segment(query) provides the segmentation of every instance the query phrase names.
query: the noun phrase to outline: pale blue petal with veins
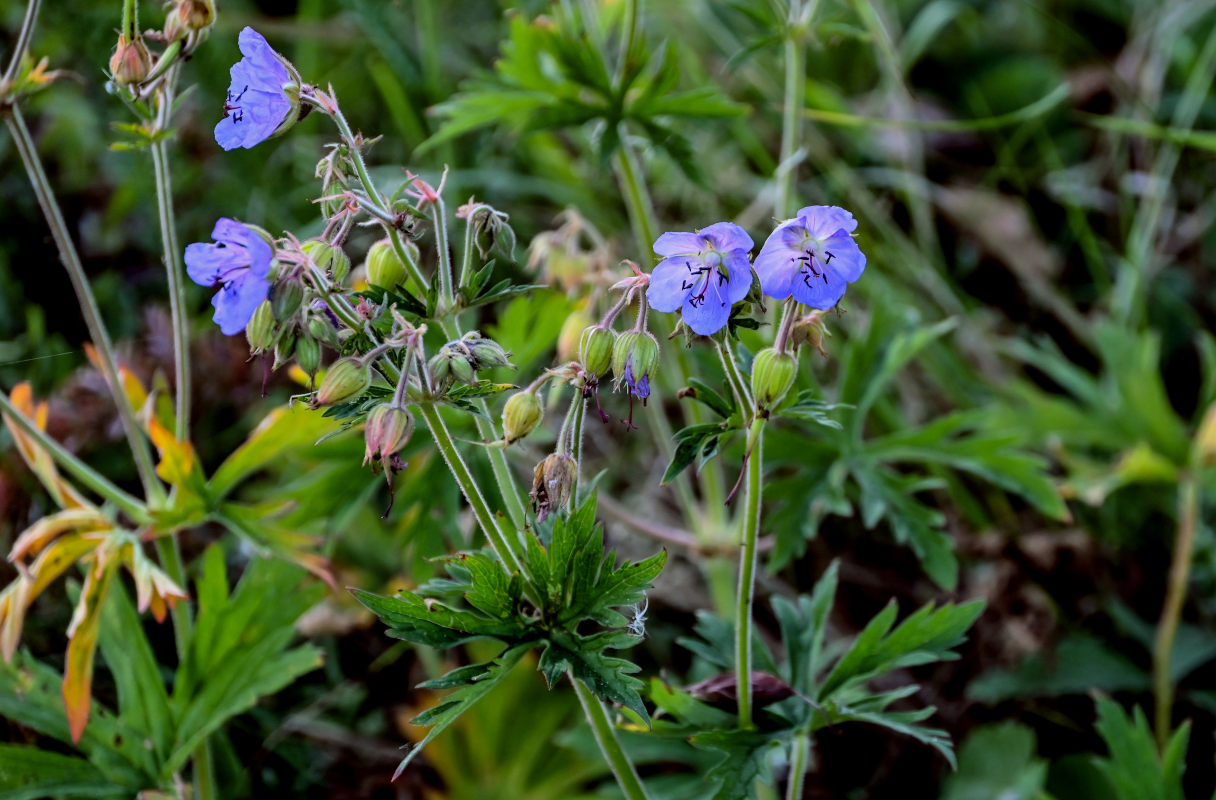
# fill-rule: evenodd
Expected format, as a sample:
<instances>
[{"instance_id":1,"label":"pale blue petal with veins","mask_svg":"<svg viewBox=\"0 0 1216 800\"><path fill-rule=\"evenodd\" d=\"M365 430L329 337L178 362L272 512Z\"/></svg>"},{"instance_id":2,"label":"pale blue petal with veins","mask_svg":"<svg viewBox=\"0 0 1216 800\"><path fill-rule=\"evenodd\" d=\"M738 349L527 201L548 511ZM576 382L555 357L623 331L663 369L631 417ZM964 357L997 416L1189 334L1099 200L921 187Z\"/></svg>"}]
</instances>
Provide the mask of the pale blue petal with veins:
<instances>
[{"instance_id":1,"label":"pale blue petal with veins","mask_svg":"<svg viewBox=\"0 0 1216 800\"><path fill-rule=\"evenodd\" d=\"M753 247L753 241L743 229L734 223L720 222L696 232L668 232L659 237L654 244L654 251L665 258L653 269L646 299L654 310L664 312L681 311L685 322L696 334L709 335L723 328L729 320L732 306L746 296L751 286L752 276L748 255Z\"/></svg>"},{"instance_id":2,"label":"pale blue petal with veins","mask_svg":"<svg viewBox=\"0 0 1216 800\"><path fill-rule=\"evenodd\" d=\"M292 111L293 104L282 88L293 80L286 66L264 38L250 27L246 27L239 33L238 42L243 58L230 69L231 81L224 107L225 117L215 126L215 139L224 150L231 150L239 147L250 148L271 137Z\"/></svg>"},{"instance_id":3,"label":"pale blue petal with veins","mask_svg":"<svg viewBox=\"0 0 1216 800\"><path fill-rule=\"evenodd\" d=\"M776 299L784 299L793 296L795 300L817 309L826 310L835 306L847 289L847 285L860 279L866 265L866 259L851 235L858 223L846 209L833 206L808 206L800 210L795 218L782 222L767 239L755 261L754 267L764 293Z\"/></svg>"},{"instance_id":4,"label":"pale blue petal with veins","mask_svg":"<svg viewBox=\"0 0 1216 800\"><path fill-rule=\"evenodd\" d=\"M226 336L242 332L255 310L268 296L270 284L267 279L273 256L273 249L257 232L234 220L222 218L216 224L212 236L216 243L192 243L185 248L184 259L188 276L197 284L205 286L221 286L212 301L215 311L213 318Z\"/></svg>"}]
</instances>

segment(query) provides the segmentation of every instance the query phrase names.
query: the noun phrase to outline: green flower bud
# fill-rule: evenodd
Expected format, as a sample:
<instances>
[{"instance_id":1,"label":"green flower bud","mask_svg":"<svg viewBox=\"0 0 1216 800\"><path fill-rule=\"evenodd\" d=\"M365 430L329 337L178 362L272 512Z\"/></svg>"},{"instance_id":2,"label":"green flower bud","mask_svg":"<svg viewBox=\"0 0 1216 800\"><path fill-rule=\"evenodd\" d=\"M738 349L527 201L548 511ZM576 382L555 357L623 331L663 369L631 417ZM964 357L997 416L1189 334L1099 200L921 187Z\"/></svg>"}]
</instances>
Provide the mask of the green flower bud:
<instances>
[{"instance_id":1,"label":"green flower bud","mask_svg":"<svg viewBox=\"0 0 1216 800\"><path fill-rule=\"evenodd\" d=\"M350 273L351 265L350 257L340 248L335 248L333 252L329 268L331 274L334 280L338 284L342 284Z\"/></svg>"},{"instance_id":2,"label":"green flower bud","mask_svg":"<svg viewBox=\"0 0 1216 800\"><path fill-rule=\"evenodd\" d=\"M476 383L476 379L469 355L461 347L448 344L427 363L434 383L440 388L446 388L452 381L457 380L470 385Z\"/></svg>"},{"instance_id":3,"label":"green flower bud","mask_svg":"<svg viewBox=\"0 0 1216 800\"><path fill-rule=\"evenodd\" d=\"M404 283L407 275L406 267L393 248L389 240L382 240L374 243L368 251L366 260L367 270L367 278L370 285L392 290Z\"/></svg>"},{"instance_id":4,"label":"green flower bud","mask_svg":"<svg viewBox=\"0 0 1216 800\"><path fill-rule=\"evenodd\" d=\"M371 382L371 368L355 357L344 357L335 362L326 373L312 403L312 407L326 406L343 401L361 394L368 388Z\"/></svg>"},{"instance_id":5,"label":"green flower bud","mask_svg":"<svg viewBox=\"0 0 1216 800\"><path fill-rule=\"evenodd\" d=\"M463 383L470 385L475 385L477 381L473 366L467 359L457 357L452 359L450 363L452 376Z\"/></svg>"},{"instance_id":6,"label":"green flower bud","mask_svg":"<svg viewBox=\"0 0 1216 800\"><path fill-rule=\"evenodd\" d=\"M501 345L491 339L474 337L462 340L467 347L472 356L472 365L475 370L479 370L500 367L514 367L509 361L509 355Z\"/></svg>"},{"instance_id":7,"label":"green flower bud","mask_svg":"<svg viewBox=\"0 0 1216 800\"><path fill-rule=\"evenodd\" d=\"M561 509L568 502L578 471L578 465L569 455L554 453L535 466L533 487L530 494L538 522L542 522L548 515Z\"/></svg>"},{"instance_id":8,"label":"green flower bud","mask_svg":"<svg viewBox=\"0 0 1216 800\"><path fill-rule=\"evenodd\" d=\"M753 359L751 382L753 395L758 407L766 412L777 406L786 395L795 382L798 369L797 359L791 354L769 347L758 352Z\"/></svg>"},{"instance_id":9,"label":"green flower bud","mask_svg":"<svg viewBox=\"0 0 1216 800\"><path fill-rule=\"evenodd\" d=\"M275 341L276 325L271 304L268 300L262 302L255 310L246 326L246 336L253 353L257 354L272 347Z\"/></svg>"},{"instance_id":10,"label":"green flower bud","mask_svg":"<svg viewBox=\"0 0 1216 800\"><path fill-rule=\"evenodd\" d=\"M311 317L308 322L308 334L319 342L335 348L340 344L337 330L333 326L329 319L323 315Z\"/></svg>"},{"instance_id":11,"label":"green flower bud","mask_svg":"<svg viewBox=\"0 0 1216 800\"><path fill-rule=\"evenodd\" d=\"M406 409L390 403L376 405L369 414L365 428L365 440L366 444L364 465L374 459L384 461L400 451L411 436L415 426L414 416Z\"/></svg>"},{"instance_id":12,"label":"green flower bud","mask_svg":"<svg viewBox=\"0 0 1216 800\"><path fill-rule=\"evenodd\" d=\"M281 322L287 320L296 313L302 303L304 295L304 288L298 280L286 280L275 284L271 290L271 301L275 319Z\"/></svg>"},{"instance_id":13,"label":"green flower bud","mask_svg":"<svg viewBox=\"0 0 1216 800\"><path fill-rule=\"evenodd\" d=\"M649 395L649 376L659 357L659 347L657 341L649 332L630 330L618 335L613 350L612 366L615 386L619 388L622 382L627 385L631 394L645 400Z\"/></svg>"},{"instance_id":14,"label":"green flower bud","mask_svg":"<svg viewBox=\"0 0 1216 800\"><path fill-rule=\"evenodd\" d=\"M292 327L283 330L280 335L275 345L275 359L272 369L276 370L285 364L290 361L295 351L297 336L295 329Z\"/></svg>"},{"instance_id":15,"label":"green flower bud","mask_svg":"<svg viewBox=\"0 0 1216 800\"><path fill-rule=\"evenodd\" d=\"M589 375L596 377L606 374L613 363L614 347L617 338L615 332L608 328L598 325L593 325L584 329L580 338L579 351L579 359L584 369Z\"/></svg>"},{"instance_id":16,"label":"green flower bud","mask_svg":"<svg viewBox=\"0 0 1216 800\"><path fill-rule=\"evenodd\" d=\"M504 433L508 445L528 435L538 426L543 417L543 407L540 399L535 392L523 391L511 396L504 405L502 418Z\"/></svg>"},{"instance_id":17,"label":"green flower bud","mask_svg":"<svg viewBox=\"0 0 1216 800\"><path fill-rule=\"evenodd\" d=\"M296 342L295 353L296 361L302 370L311 377L315 375L320 365L321 355L321 348L319 343L312 337L305 335L298 338Z\"/></svg>"},{"instance_id":18,"label":"green flower bud","mask_svg":"<svg viewBox=\"0 0 1216 800\"><path fill-rule=\"evenodd\" d=\"M321 239L309 239L301 244L301 250L310 257L313 262L321 269L328 269L335 253L333 246Z\"/></svg>"}]
</instances>

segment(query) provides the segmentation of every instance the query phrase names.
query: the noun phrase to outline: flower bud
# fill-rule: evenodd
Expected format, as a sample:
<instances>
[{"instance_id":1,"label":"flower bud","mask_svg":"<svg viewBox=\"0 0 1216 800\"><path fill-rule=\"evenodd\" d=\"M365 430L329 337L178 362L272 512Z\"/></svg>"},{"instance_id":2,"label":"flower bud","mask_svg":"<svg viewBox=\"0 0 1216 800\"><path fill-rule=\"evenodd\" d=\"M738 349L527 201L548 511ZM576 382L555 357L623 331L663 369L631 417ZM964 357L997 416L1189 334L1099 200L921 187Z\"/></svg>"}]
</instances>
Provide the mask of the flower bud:
<instances>
[{"instance_id":1,"label":"flower bud","mask_svg":"<svg viewBox=\"0 0 1216 800\"><path fill-rule=\"evenodd\" d=\"M390 458L402 449L412 434L415 424L414 416L403 407L389 403L383 403L374 407L368 417L365 429L365 438L366 444L364 465L374 459L384 460Z\"/></svg>"},{"instance_id":2,"label":"flower bud","mask_svg":"<svg viewBox=\"0 0 1216 800\"><path fill-rule=\"evenodd\" d=\"M297 334L294 327L290 327L285 329L281 332L275 345L274 353L275 357L272 369L276 370L290 361L295 351L297 339Z\"/></svg>"},{"instance_id":3,"label":"flower bud","mask_svg":"<svg viewBox=\"0 0 1216 800\"><path fill-rule=\"evenodd\" d=\"M275 341L276 325L270 301L262 302L255 310L246 326L245 331L252 353L257 354L272 347Z\"/></svg>"},{"instance_id":4,"label":"flower bud","mask_svg":"<svg viewBox=\"0 0 1216 800\"><path fill-rule=\"evenodd\" d=\"M342 284L350 273L351 267L351 258L340 248L334 248L329 268L330 273L337 284Z\"/></svg>"},{"instance_id":5,"label":"flower bud","mask_svg":"<svg viewBox=\"0 0 1216 800\"><path fill-rule=\"evenodd\" d=\"M481 338L469 338L464 340L472 356L472 365L475 370L479 370L500 367L514 367L509 361L509 355L501 345L491 339Z\"/></svg>"},{"instance_id":6,"label":"flower bud","mask_svg":"<svg viewBox=\"0 0 1216 800\"><path fill-rule=\"evenodd\" d=\"M308 322L308 331L309 335L320 343L325 344L331 347L337 348L340 343L337 331L330 320L324 316L312 316Z\"/></svg>"},{"instance_id":7,"label":"flower bud","mask_svg":"<svg viewBox=\"0 0 1216 800\"><path fill-rule=\"evenodd\" d=\"M536 428L543 418L543 407L540 399L535 392L527 391L522 391L511 396L504 405L502 418L504 433L508 445L526 436Z\"/></svg>"},{"instance_id":8,"label":"flower bud","mask_svg":"<svg viewBox=\"0 0 1216 800\"><path fill-rule=\"evenodd\" d=\"M533 487L530 493L534 510L537 515L537 521L541 522L550 514L559 510L568 502L578 471L577 463L569 455L554 453L535 466Z\"/></svg>"},{"instance_id":9,"label":"flower bud","mask_svg":"<svg viewBox=\"0 0 1216 800\"><path fill-rule=\"evenodd\" d=\"M185 28L191 30L200 30L213 24L216 16L216 10L214 0L177 0L176 8L171 12L170 16L176 16L178 22Z\"/></svg>"},{"instance_id":10,"label":"flower bud","mask_svg":"<svg viewBox=\"0 0 1216 800\"><path fill-rule=\"evenodd\" d=\"M770 410L779 404L793 385L797 375L798 366L796 358L791 354L769 347L758 352L753 359L751 382L752 392L758 407L763 410Z\"/></svg>"},{"instance_id":11,"label":"flower bud","mask_svg":"<svg viewBox=\"0 0 1216 800\"><path fill-rule=\"evenodd\" d=\"M370 285L392 290L404 283L407 275L406 267L393 248L389 240L381 240L374 243L368 251L366 260L367 270L367 278Z\"/></svg>"},{"instance_id":12,"label":"flower bud","mask_svg":"<svg viewBox=\"0 0 1216 800\"><path fill-rule=\"evenodd\" d=\"M301 244L301 249L320 269L327 269L331 262L334 252L334 247L322 239L309 239Z\"/></svg>"},{"instance_id":13,"label":"flower bud","mask_svg":"<svg viewBox=\"0 0 1216 800\"><path fill-rule=\"evenodd\" d=\"M631 394L644 400L649 396L649 376L658 359L659 351L657 340L648 332L632 330L620 334L617 338L613 349L612 366L615 384L618 389L622 381L627 385Z\"/></svg>"},{"instance_id":14,"label":"flower bud","mask_svg":"<svg viewBox=\"0 0 1216 800\"><path fill-rule=\"evenodd\" d=\"M109 64L110 71L115 83L122 85L138 84L146 78L151 68L151 56L141 37L137 35L132 41L121 34Z\"/></svg>"},{"instance_id":15,"label":"flower bud","mask_svg":"<svg viewBox=\"0 0 1216 800\"><path fill-rule=\"evenodd\" d=\"M584 328L580 339L579 350L579 359L585 371L590 375L598 377L607 373L612 364L616 339L616 333L609 328L597 325Z\"/></svg>"},{"instance_id":16,"label":"flower bud","mask_svg":"<svg viewBox=\"0 0 1216 800\"><path fill-rule=\"evenodd\" d=\"M271 303L275 319L281 322L286 320L293 316L299 308L303 300L304 294L304 288L299 280L285 280L277 283L271 289Z\"/></svg>"},{"instance_id":17,"label":"flower bud","mask_svg":"<svg viewBox=\"0 0 1216 800\"><path fill-rule=\"evenodd\" d=\"M326 406L351 398L363 393L369 387L371 380L371 369L359 359L351 357L344 357L335 362L326 373L313 401L313 407Z\"/></svg>"},{"instance_id":18,"label":"flower bud","mask_svg":"<svg viewBox=\"0 0 1216 800\"><path fill-rule=\"evenodd\" d=\"M315 375L320 365L321 349L319 342L310 336L304 335L297 338L295 352L296 362L303 371L311 377Z\"/></svg>"},{"instance_id":19,"label":"flower bud","mask_svg":"<svg viewBox=\"0 0 1216 800\"><path fill-rule=\"evenodd\" d=\"M473 367L470 361L470 356L460 348L448 344L427 362L433 381L437 386L445 387L455 380L468 384L474 384L476 380Z\"/></svg>"},{"instance_id":20,"label":"flower bud","mask_svg":"<svg viewBox=\"0 0 1216 800\"><path fill-rule=\"evenodd\" d=\"M796 320L791 328L790 335L791 346L795 349L807 344L814 346L820 354L826 357L827 354L823 346L824 337L832 335L828 332L824 318L825 314L821 311L815 311Z\"/></svg>"}]
</instances>

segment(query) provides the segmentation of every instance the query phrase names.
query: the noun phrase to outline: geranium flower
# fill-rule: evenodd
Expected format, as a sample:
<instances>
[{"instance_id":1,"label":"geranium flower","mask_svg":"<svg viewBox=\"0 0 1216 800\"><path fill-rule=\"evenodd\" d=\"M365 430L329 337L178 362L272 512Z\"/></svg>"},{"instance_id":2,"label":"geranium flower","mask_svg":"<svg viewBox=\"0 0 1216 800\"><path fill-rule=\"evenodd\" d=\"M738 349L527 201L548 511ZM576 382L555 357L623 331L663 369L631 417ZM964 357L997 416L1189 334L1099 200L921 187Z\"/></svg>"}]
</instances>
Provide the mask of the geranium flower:
<instances>
[{"instance_id":1,"label":"geranium flower","mask_svg":"<svg viewBox=\"0 0 1216 800\"><path fill-rule=\"evenodd\" d=\"M865 269L866 259L850 234L857 228L857 222L847 210L834 206L809 206L801 209L796 217L780 224L767 239L755 261L754 268L760 279L762 292L776 299L784 299L792 295L799 302L821 310L831 309L844 294L848 284L857 281Z\"/></svg>"},{"instance_id":2,"label":"geranium flower","mask_svg":"<svg viewBox=\"0 0 1216 800\"><path fill-rule=\"evenodd\" d=\"M215 311L213 318L225 335L237 334L244 330L255 310L268 296L270 284L267 279L273 255L272 247L256 232L241 223L231 219L221 218L216 224L212 236L216 243L193 243L187 246L184 256L187 274L198 285L222 287L212 300Z\"/></svg>"},{"instance_id":3,"label":"geranium flower","mask_svg":"<svg viewBox=\"0 0 1216 800\"><path fill-rule=\"evenodd\" d=\"M651 307L662 312L681 310L685 323L697 334L710 335L725 326L730 316L731 307L746 296L753 280L748 256L753 246L753 240L740 226L727 222L719 222L694 233L682 232L666 232L654 242L653 251L664 258L653 270L646 297Z\"/></svg>"},{"instance_id":4,"label":"geranium flower","mask_svg":"<svg viewBox=\"0 0 1216 800\"><path fill-rule=\"evenodd\" d=\"M239 33L238 42L243 58L230 68L231 81L224 107L224 118L215 127L215 140L225 151L240 147L251 148L275 134L298 109L298 101L288 97L284 87L290 85L299 85L299 80L288 67L284 59L270 47L265 38L248 26Z\"/></svg>"}]
</instances>

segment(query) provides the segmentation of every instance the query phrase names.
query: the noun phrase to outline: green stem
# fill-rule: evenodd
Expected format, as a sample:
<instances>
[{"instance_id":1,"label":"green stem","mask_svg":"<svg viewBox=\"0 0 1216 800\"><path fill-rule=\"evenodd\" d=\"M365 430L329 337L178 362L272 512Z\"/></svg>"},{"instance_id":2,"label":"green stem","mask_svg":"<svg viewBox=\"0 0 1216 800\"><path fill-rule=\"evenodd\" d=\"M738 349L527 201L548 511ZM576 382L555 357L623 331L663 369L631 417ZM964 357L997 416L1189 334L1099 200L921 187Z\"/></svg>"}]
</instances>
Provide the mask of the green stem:
<instances>
[{"instance_id":1,"label":"green stem","mask_svg":"<svg viewBox=\"0 0 1216 800\"><path fill-rule=\"evenodd\" d=\"M461 489L487 539L508 569L526 575L523 565L495 518L473 476L456 447L451 435L441 417L437 408L431 403L420 403L419 408L420 412L454 478Z\"/></svg>"},{"instance_id":2,"label":"green stem","mask_svg":"<svg viewBox=\"0 0 1216 800\"><path fill-rule=\"evenodd\" d=\"M760 524L763 459L763 438L764 418L758 417L752 422L748 438L745 511L743 521L738 591L736 602L736 671L739 721L742 728L752 727L751 699L752 637L752 614L757 553L757 542Z\"/></svg>"},{"instance_id":3,"label":"green stem","mask_svg":"<svg viewBox=\"0 0 1216 800\"><path fill-rule=\"evenodd\" d=\"M570 492L572 506L577 509L580 505L579 490L583 471L582 456L583 432L586 411L587 399L582 396L581 390L576 389L574 417L570 434L571 455L576 464L576 469Z\"/></svg>"},{"instance_id":4,"label":"green stem","mask_svg":"<svg viewBox=\"0 0 1216 800\"><path fill-rule=\"evenodd\" d=\"M137 16L136 0L124 0L123 5L120 32L129 41L134 39L137 32L138 25Z\"/></svg>"},{"instance_id":5,"label":"green stem","mask_svg":"<svg viewBox=\"0 0 1216 800\"><path fill-rule=\"evenodd\" d=\"M741 417L745 420L749 418L753 411L753 402L750 391L738 367L733 351L716 337L713 341L729 385L739 410Z\"/></svg>"},{"instance_id":6,"label":"green stem","mask_svg":"<svg viewBox=\"0 0 1216 800\"><path fill-rule=\"evenodd\" d=\"M117 408L147 499L157 504L165 498L164 488L156 476L149 446L138 425L119 376L113 345L105 328L98 305L47 177L43 169L31 136L18 107L14 105L9 107L5 120L24 164L38 200L74 289L91 338L99 356L99 365Z\"/></svg>"},{"instance_id":7,"label":"green stem","mask_svg":"<svg viewBox=\"0 0 1216 800\"><path fill-rule=\"evenodd\" d=\"M780 154L775 175L774 213L777 218L783 219L793 211L791 198L797 172L796 155L801 143L802 119L802 110L805 104L805 44L797 18L801 8L802 2L791 2L784 45L784 58L785 76Z\"/></svg>"},{"instance_id":8,"label":"green stem","mask_svg":"<svg viewBox=\"0 0 1216 800\"><path fill-rule=\"evenodd\" d=\"M619 741L616 729L599 699L571 673L567 673L571 681L600 750L612 770L623 793L628 800L648 800L648 796L635 768Z\"/></svg>"},{"instance_id":9,"label":"green stem","mask_svg":"<svg viewBox=\"0 0 1216 800\"><path fill-rule=\"evenodd\" d=\"M1160 620L1158 624L1153 652L1153 678L1155 709L1155 732L1159 750L1164 753L1170 739L1172 717L1173 687L1170 673L1172 652L1182 609L1186 596L1195 539L1198 527L1199 492L1198 478L1189 471L1179 482L1179 522L1169 575L1166 596Z\"/></svg>"},{"instance_id":10,"label":"green stem","mask_svg":"<svg viewBox=\"0 0 1216 800\"><path fill-rule=\"evenodd\" d=\"M6 394L0 391L0 408L11 422L32 438L84 486L122 510L138 525L146 524L150 519L146 508L140 500L122 490L69 451L27 417L14 405Z\"/></svg>"},{"instance_id":11,"label":"green stem","mask_svg":"<svg viewBox=\"0 0 1216 800\"><path fill-rule=\"evenodd\" d=\"M471 276L472 268L472 254L475 247L475 233L474 216L476 212L471 210L466 221L460 271L457 283L457 288L463 288L467 286Z\"/></svg>"},{"instance_id":12,"label":"green stem","mask_svg":"<svg viewBox=\"0 0 1216 800\"><path fill-rule=\"evenodd\" d=\"M438 277L440 305L439 314L453 311L455 307L453 287L453 272L448 240L445 205L441 197L432 204L432 221L434 225L438 258L437 279Z\"/></svg>"},{"instance_id":13,"label":"green stem","mask_svg":"<svg viewBox=\"0 0 1216 800\"><path fill-rule=\"evenodd\" d=\"M400 233L396 228L388 227L390 241L395 252L405 266L411 278L415 283L420 293L424 296L429 289L430 284L413 255L405 245Z\"/></svg>"},{"instance_id":14,"label":"green stem","mask_svg":"<svg viewBox=\"0 0 1216 800\"><path fill-rule=\"evenodd\" d=\"M40 0L31 0L27 6L26 13L14 44L14 48L0 84L0 95L7 93L10 89L20 67L23 55L28 47L33 31L40 5ZM7 99L0 96L0 103Z\"/></svg>"},{"instance_id":15,"label":"green stem","mask_svg":"<svg viewBox=\"0 0 1216 800\"><path fill-rule=\"evenodd\" d=\"M629 54L633 48L638 25L639 9L639 0L624 0L624 16L622 26L622 34L615 78L615 83L619 86L623 79L628 61Z\"/></svg>"},{"instance_id":16,"label":"green stem","mask_svg":"<svg viewBox=\"0 0 1216 800\"><path fill-rule=\"evenodd\" d=\"M809 760L811 742L809 733L801 732L794 736L791 747L790 773L787 782L786 800L802 800L804 782Z\"/></svg>"},{"instance_id":17,"label":"green stem","mask_svg":"<svg viewBox=\"0 0 1216 800\"><path fill-rule=\"evenodd\" d=\"M640 253L650 253L652 245L656 238L657 223L652 200L642 178L636 155L627 138L627 131L622 123L620 130L620 147L615 159L617 176L623 192L630 221L636 238Z\"/></svg>"},{"instance_id":18,"label":"green stem","mask_svg":"<svg viewBox=\"0 0 1216 800\"><path fill-rule=\"evenodd\" d=\"M195 800L214 800L220 796L215 777L214 758L209 737L193 752L195 788Z\"/></svg>"},{"instance_id":19,"label":"green stem","mask_svg":"<svg viewBox=\"0 0 1216 800\"><path fill-rule=\"evenodd\" d=\"M167 142L159 137L151 146L164 262L167 275L173 333L176 381L175 409L176 421L175 437L180 441L187 441L190 435L191 381L189 342L189 319L186 302L186 292L182 254L177 237L172 193L171 174ZM178 68L174 67L161 89L157 122L157 133L164 133L170 123Z\"/></svg>"}]
</instances>

